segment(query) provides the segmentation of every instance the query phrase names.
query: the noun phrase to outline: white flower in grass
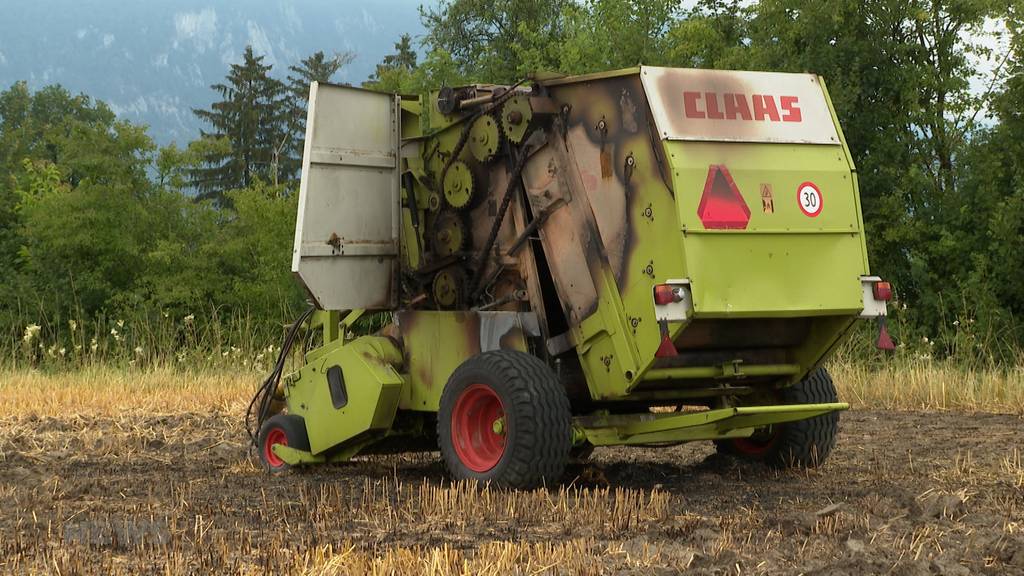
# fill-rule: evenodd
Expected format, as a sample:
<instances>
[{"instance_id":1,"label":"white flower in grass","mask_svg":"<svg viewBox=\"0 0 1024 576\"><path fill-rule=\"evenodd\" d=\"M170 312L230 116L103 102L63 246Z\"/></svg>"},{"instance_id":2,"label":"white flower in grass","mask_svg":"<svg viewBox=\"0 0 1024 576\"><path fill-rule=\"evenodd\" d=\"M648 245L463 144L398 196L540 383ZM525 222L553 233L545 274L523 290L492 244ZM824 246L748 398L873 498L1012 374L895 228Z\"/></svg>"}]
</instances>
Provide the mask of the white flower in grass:
<instances>
[{"instance_id":1,"label":"white flower in grass","mask_svg":"<svg viewBox=\"0 0 1024 576\"><path fill-rule=\"evenodd\" d=\"M66 349L65 347L61 347L58 351L58 353L62 358L65 357L66 353Z\"/></svg>"},{"instance_id":2,"label":"white flower in grass","mask_svg":"<svg viewBox=\"0 0 1024 576\"><path fill-rule=\"evenodd\" d=\"M41 328L38 324L28 324L24 330L23 339L24 343L29 343L39 335Z\"/></svg>"},{"instance_id":3,"label":"white flower in grass","mask_svg":"<svg viewBox=\"0 0 1024 576\"><path fill-rule=\"evenodd\" d=\"M124 326L124 322L122 319L118 319L116 322L116 323L119 328L123 328Z\"/></svg>"},{"instance_id":4,"label":"white flower in grass","mask_svg":"<svg viewBox=\"0 0 1024 576\"><path fill-rule=\"evenodd\" d=\"M954 326L958 326L960 325L960 321L958 320L954 320L953 323Z\"/></svg>"},{"instance_id":5,"label":"white flower in grass","mask_svg":"<svg viewBox=\"0 0 1024 576\"><path fill-rule=\"evenodd\" d=\"M55 344L50 346L47 350L47 354L51 357L55 357L57 348Z\"/></svg>"},{"instance_id":6,"label":"white flower in grass","mask_svg":"<svg viewBox=\"0 0 1024 576\"><path fill-rule=\"evenodd\" d=\"M191 324L194 320L194 314L189 314L183 318L184 323L187 324Z\"/></svg>"},{"instance_id":7,"label":"white flower in grass","mask_svg":"<svg viewBox=\"0 0 1024 576\"><path fill-rule=\"evenodd\" d=\"M144 351L142 347L140 346L138 346L134 348L134 351L137 356L141 356L142 355Z\"/></svg>"},{"instance_id":8,"label":"white flower in grass","mask_svg":"<svg viewBox=\"0 0 1024 576\"><path fill-rule=\"evenodd\" d=\"M91 339L90 345L90 349L91 353L95 354L97 352L98 348L98 342L96 336Z\"/></svg>"},{"instance_id":9,"label":"white flower in grass","mask_svg":"<svg viewBox=\"0 0 1024 576\"><path fill-rule=\"evenodd\" d=\"M71 331L75 331L77 329L78 325L76 321L72 319L73 320L69 320L68 324Z\"/></svg>"},{"instance_id":10,"label":"white flower in grass","mask_svg":"<svg viewBox=\"0 0 1024 576\"><path fill-rule=\"evenodd\" d=\"M75 344L74 349L76 353L81 351L82 349L82 345L76 345Z\"/></svg>"}]
</instances>

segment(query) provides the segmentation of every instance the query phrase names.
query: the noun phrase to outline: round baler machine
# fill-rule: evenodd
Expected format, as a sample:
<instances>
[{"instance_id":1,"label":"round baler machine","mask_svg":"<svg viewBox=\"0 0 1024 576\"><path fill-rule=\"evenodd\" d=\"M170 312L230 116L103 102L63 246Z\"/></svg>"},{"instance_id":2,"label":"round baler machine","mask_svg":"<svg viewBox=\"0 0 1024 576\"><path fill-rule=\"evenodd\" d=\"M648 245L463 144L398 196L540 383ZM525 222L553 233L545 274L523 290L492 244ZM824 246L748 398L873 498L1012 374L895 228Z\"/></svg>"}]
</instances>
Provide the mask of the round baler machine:
<instances>
[{"instance_id":1,"label":"round baler machine","mask_svg":"<svg viewBox=\"0 0 1024 576\"><path fill-rule=\"evenodd\" d=\"M721 452L775 466L816 466L827 458L836 441L841 404L822 362L861 318L878 319L880 346L892 346L884 327L890 285L869 274L855 170L824 85L816 75L639 68L576 77L538 76L512 86L478 85L444 88L415 98L324 84L311 86L292 268L315 304L290 330L278 363L251 405L247 422L263 464L271 470L347 460L362 453L438 449L453 477L524 488L558 481L570 456L586 456L595 446L658 446L712 440ZM285 374L286 358L299 358L300 368ZM380 328L367 334L367 318Z\"/></svg>"}]
</instances>

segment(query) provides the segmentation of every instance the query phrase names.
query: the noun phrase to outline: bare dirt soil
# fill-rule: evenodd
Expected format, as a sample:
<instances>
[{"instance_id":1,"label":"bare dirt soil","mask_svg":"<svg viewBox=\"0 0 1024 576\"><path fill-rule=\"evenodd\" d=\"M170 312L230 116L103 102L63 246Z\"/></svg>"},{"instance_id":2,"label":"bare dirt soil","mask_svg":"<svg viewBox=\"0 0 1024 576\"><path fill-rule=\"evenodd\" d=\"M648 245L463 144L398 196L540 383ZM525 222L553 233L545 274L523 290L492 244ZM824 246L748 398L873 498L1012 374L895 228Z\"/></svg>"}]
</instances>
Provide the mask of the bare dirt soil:
<instances>
[{"instance_id":1,"label":"bare dirt soil","mask_svg":"<svg viewBox=\"0 0 1024 576\"><path fill-rule=\"evenodd\" d=\"M514 493L448 483L436 454L366 457L354 463L270 476L253 466L236 415L198 415L38 418L0 418L0 571L80 573L504 573L675 573L684 568L696 574L1024 574L1024 421L1015 416L858 411L843 414L841 442L826 465L818 470L777 472L715 455L710 442L658 449L598 449L589 463L571 465L563 485L546 490Z\"/></svg>"}]
</instances>

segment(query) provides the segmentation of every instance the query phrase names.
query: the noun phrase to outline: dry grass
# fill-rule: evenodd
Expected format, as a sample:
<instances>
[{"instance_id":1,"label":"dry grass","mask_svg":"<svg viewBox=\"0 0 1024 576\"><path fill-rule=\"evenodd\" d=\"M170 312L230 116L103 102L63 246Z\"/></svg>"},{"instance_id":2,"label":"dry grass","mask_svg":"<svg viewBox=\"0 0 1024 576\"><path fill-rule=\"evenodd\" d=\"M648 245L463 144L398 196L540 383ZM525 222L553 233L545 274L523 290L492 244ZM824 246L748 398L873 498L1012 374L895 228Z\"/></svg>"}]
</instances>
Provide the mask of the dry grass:
<instances>
[{"instance_id":1,"label":"dry grass","mask_svg":"<svg viewBox=\"0 0 1024 576\"><path fill-rule=\"evenodd\" d=\"M868 368L861 364L834 360L829 368L838 389L840 398L853 404L855 408L868 408L898 410L954 410L974 412L990 412L1024 414L1024 366L1002 369L979 370L962 367L955 363L924 359L903 359L893 361L877 368Z\"/></svg>"},{"instance_id":2,"label":"dry grass","mask_svg":"<svg viewBox=\"0 0 1024 576\"><path fill-rule=\"evenodd\" d=\"M250 371L212 371L184 372L170 368L143 370L95 366L75 372L52 373L24 370L0 370L0 402L16 408L15 413L56 416L69 414L111 415L125 413L167 414L185 411L201 413L237 413L248 400L263 375ZM868 368L862 364L838 360L829 366L841 398L857 408L900 410L952 410L1024 414L1024 366L1000 370L975 370L962 368L951 362L900 359L878 368Z\"/></svg>"},{"instance_id":3,"label":"dry grass","mask_svg":"<svg viewBox=\"0 0 1024 576\"><path fill-rule=\"evenodd\" d=\"M592 540L575 540L563 542L537 543L498 541L484 543L471 554L446 544L431 548L418 547L387 550L377 556L357 549L354 545L340 552L330 547L319 548L306 556L308 565L301 571L305 574L321 576L339 574L356 574L379 575L389 574L470 575L544 574L554 572L573 574L596 574L609 572L611 568L639 572L665 566L665 555L646 546L631 551L621 544L600 543ZM691 554L672 559L677 568L685 569L695 556Z\"/></svg>"},{"instance_id":4,"label":"dry grass","mask_svg":"<svg viewBox=\"0 0 1024 576\"><path fill-rule=\"evenodd\" d=\"M127 413L162 414L185 412L208 413L238 413L248 401L261 377L251 371L190 373L167 369L150 371L117 369L99 366L69 373L46 373L24 370L0 371L0 402L7 407L8 413L42 416L65 416L70 414L104 416Z\"/></svg>"}]
</instances>

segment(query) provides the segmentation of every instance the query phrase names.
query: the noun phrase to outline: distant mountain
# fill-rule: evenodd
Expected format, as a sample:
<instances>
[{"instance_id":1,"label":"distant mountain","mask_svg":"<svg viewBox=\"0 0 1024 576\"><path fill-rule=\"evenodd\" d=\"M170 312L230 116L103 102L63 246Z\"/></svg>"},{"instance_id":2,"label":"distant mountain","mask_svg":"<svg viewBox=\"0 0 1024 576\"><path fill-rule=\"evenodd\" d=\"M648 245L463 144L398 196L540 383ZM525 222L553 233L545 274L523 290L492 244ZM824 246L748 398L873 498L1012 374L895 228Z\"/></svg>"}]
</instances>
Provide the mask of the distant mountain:
<instances>
[{"instance_id":1,"label":"distant mountain","mask_svg":"<svg viewBox=\"0 0 1024 576\"><path fill-rule=\"evenodd\" d=\"M418 9L423 0L117 0L8 0L0 10L0 90L25 79L33 89L55 83L107 102L121 118L150 125L152 134L161 145L175 140L181 145L197 137L200 125L191 109L208 106L214 96L208 85L223 80L229 63L236 63L248 43L274 67L274 74L283 80L288 66L314 52L355 51L356 59L335 78L339 81L357 83L364 81L403 33L422 35Z\"/></svg>"}]
</instances>

